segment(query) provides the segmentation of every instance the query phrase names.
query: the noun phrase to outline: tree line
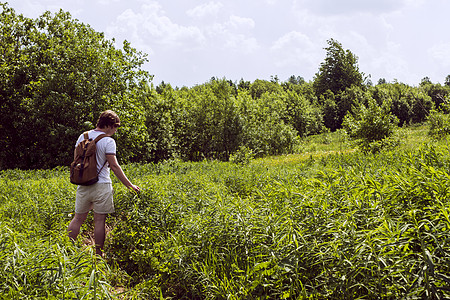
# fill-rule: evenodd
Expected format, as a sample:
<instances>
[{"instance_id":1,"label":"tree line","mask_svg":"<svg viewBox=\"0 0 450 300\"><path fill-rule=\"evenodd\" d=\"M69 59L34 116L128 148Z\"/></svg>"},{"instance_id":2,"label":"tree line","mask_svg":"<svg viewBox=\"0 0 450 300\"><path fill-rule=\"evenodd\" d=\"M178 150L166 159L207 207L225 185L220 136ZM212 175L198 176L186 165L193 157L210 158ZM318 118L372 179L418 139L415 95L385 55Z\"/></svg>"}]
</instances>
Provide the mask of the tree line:
<instances>
[{"instance_id":1,"label":"tree line","mask_svg":"<svg viewBox=\"0 0 450 300\"><path fill-rule=\"evenodd\" d=\"M1 36L0 45L0 150L0 169L15 168L49 168L70 164L75 140L82 131L92 129L100 112L110 108L118 112L123 125L116 135L122 162L156 162L173 158L196 161L206 159L228 160L232 154L244 147L257 155L273 155L291 152L302 137L343 128L352 133L352 125L361 123L361 116L378 113L388 126L393 124L401 126L425 121L433 110L443 110L450 94L450 75L446 79L445 84L433 83L426 77L416 87L397 82L388 83L382 78L375 85L358 69L358 58L349 50L345 50L338 41L330 39L326 48L326 57L312 81L305 81L301 76L293 76L282 82L274 75L270 80L234 81L223 78L212 78L207 82L191 87L173 87L168 83L162 82L155 87L152 82L152 75L141 68L148 59L146 54L138 51L125 41L121 48L116 47L114 40L107 40L104 35L73 18L69 13L61 11L54 14L47 12L35 19L23 17L6 4L1 4L0 23Z\"/></svg>"}]
</instances>

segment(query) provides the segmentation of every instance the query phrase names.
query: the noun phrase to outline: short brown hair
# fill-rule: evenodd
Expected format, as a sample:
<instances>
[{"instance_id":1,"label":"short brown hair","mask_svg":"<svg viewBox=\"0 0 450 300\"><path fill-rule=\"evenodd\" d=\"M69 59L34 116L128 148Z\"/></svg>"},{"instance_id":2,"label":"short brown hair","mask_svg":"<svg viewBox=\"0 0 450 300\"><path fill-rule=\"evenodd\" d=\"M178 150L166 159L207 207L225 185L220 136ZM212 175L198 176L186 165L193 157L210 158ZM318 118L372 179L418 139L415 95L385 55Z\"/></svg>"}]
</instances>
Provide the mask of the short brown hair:
<instances>
[{"instance_id":1,"label":"short brown hair","mask_svg":"<svg viewBox=\"0 0 450 300\"><path fill-rule=\"evenodd\" d=\"M109 126L115 127L119 127L120 125L120 120L118 116L114 111L110 110L106 110L100 114L100 116L97 122L97 127L100 128L111 127Z\"/></svg>"}]
</instances>

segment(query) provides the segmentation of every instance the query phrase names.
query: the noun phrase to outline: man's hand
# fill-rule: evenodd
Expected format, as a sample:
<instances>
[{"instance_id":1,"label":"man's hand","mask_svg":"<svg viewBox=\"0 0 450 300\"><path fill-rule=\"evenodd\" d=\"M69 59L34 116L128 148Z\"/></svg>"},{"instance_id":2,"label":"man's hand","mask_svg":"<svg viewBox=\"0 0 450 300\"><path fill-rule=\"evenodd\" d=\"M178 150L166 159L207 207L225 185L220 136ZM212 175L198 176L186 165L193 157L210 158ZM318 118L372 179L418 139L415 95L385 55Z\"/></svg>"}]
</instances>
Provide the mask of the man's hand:
<instances>
[{"instance_id":1,"label":"man's hand","mask_svg":"<svg viewBox=\"0 0 450 300\"><path fill-rule=\"evenodd\" d=\"M130 189L134 191L135 192L139 193L140 191L140 189L137 185L131 184L131 186L127 187Z\"/></svg>"}]
</instances>

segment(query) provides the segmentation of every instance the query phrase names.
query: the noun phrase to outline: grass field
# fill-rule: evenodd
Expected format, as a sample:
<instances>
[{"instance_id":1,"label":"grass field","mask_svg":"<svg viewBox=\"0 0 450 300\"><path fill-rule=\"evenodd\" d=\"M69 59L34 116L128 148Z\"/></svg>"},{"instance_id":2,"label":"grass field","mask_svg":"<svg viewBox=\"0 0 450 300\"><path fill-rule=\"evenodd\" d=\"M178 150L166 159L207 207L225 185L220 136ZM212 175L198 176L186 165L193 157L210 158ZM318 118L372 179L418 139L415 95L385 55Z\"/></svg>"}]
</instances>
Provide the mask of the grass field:
<instances>
[{"instance_id":1,"label":"grass field","mask_svg":"<svg viewBox=\"0 0 450 300\"><path fill-rule=\"evenodd\" d=\"M105 259L96 258L91 243L92 217L88 218L76 245L72 245L66 236L66 228L73 212L75 189L69 182L67 168L31 171L8 170L0 172L0 299L325 299L442 299L450 297L450 203L449 151L445 141L436 142L427 138L427 125L400 129L403 143L396 149L366 156L352 146L340 132L311 137L301 141L296 154L256 159L245 165L214 161L192 162L169 161L155 165L125 165L125 173L144 190L139 195L130 193L114 179L116 213L108 217L108 233Z\"/></svg>"}]
</instances>

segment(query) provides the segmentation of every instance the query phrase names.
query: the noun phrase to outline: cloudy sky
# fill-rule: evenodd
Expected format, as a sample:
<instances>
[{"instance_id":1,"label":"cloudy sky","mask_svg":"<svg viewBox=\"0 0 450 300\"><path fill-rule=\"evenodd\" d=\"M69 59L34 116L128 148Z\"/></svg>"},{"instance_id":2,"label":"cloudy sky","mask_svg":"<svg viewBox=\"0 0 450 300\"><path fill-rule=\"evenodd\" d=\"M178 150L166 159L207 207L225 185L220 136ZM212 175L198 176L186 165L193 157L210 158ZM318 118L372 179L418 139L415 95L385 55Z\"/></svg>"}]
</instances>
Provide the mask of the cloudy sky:
<instances>
[{"instance_id":1,"label":"cloudy sky","mask_svg":"<svg viewBox=\"0 0 450 300\"><path fill-rule=\"evenodd\" d=\"M70 12L73 17L105 34L108 39L115 38L119 48L125 38L133 47L148 54L149 62L143 67L155 76L153 82L157 86L162 80L175 86L191 86L207 82L212 76L230 79L234 81L264 79L268 80L276 74L281 81L287 80L291 75L300 76L308 81L312 80L326 54L327 39L334 38L357 56L360 70L370 77L375 84L381 77L390 82L395 80L417 86L426 75L435 83L444 83L446 76L450 74L450 1L446 0L177 0L8 0L9 5L18 12L34 19L47 10L54 12L60 9Z\"/></svg>"}]
</instances>

